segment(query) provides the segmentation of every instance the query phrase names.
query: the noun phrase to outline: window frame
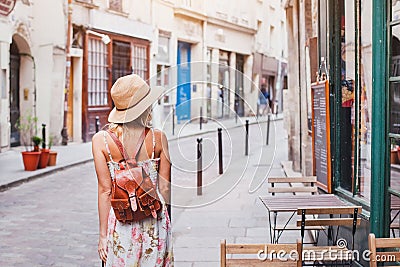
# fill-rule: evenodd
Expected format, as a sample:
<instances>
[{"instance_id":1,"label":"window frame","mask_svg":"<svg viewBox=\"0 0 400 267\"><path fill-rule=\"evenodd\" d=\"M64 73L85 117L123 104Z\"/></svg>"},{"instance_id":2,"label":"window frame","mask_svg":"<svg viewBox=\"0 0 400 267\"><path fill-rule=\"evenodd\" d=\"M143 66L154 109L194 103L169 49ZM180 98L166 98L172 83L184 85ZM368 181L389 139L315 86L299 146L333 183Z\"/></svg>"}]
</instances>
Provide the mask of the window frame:
<instances>
[{"instance_id":1,"label":"window frame","mask_svg":"<svg viewBox=\"0 0 400 267\"><path fill-rule=\"evenodd\" d=\"M106 53L107 56L105 60L107 64L106 66L105 64L106 70L107 79L106 84L106 91L102 93L106 93L107 97L107 102L103 105L96 104L94 105L89 103L90 99L90 90L89 86L90 74L89 68L90 70L90 64L89 60L90 54L89 48L90 44L89 44L91 40L95 40L98 42L102 43L101 38L96 36L88 36L87 39L87 64L86 69L87 67L86 73L87 79L86 90L87 94L86 105L90 108L96 108L111 107L111 98L110 94L109 89L111 86L111 78L110 71L111 64L110 59L111 61L112 56L110 56L110 52L111 50L109 45L104 44L106 48L107 54ZM94 53L100 53L95 51L94 51ZM97 93L99 92L94 92Z\"/></svg>"},{"instance_id":2,"label":"window frame","mask_svg":"<svg viewBox=\"0 0 400 267\"><path fill-rule=\"evenodd\" d=\"M109 10L116 12L123 13L123 0L108 0L108 6ZM113 3L113 1L118 1L118 8L114 8L111 3Z\"/></svg>"}]
</instances>

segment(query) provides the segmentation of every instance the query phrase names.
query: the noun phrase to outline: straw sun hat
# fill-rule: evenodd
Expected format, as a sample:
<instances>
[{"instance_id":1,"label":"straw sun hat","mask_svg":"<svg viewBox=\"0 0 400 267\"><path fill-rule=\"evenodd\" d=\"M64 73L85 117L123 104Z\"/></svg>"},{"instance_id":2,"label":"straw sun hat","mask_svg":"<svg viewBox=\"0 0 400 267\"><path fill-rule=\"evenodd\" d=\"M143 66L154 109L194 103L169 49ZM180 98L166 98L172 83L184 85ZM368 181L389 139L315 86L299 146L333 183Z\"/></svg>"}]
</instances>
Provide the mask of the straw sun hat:
<instances>
[{"instance_id":1,"label":"straw sun hat","mask_svg":"<svg viewBox=\"0 0 400 267\"><path fill-rule=\"evenodd\" d=\"M132 121L136 119L152 105L160 97L163 92L163 88L159 86L152 88L141 78L135 74L120 77L114 84L111 89L111 96L115 106L108 116L108 121L114 123L124 123Z\"/></svg>"}]
</instances>

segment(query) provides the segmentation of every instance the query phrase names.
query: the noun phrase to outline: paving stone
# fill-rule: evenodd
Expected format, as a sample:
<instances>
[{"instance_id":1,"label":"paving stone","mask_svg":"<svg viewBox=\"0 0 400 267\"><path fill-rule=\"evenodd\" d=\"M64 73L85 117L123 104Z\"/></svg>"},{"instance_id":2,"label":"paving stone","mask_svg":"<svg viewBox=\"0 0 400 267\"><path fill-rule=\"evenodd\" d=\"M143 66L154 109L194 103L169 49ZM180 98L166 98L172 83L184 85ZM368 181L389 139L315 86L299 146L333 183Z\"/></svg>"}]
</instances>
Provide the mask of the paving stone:
<instances>
[{"instance_id":1,"label":"paving stone","mask_svg":"<svg viewBox=\"0 0 400 267\"><path fill-rule=\"evenodd\" d=\"M174 267L193 267L193 263L191 262L175 261L174 263Z\"/></svg>"},{"instance_id":2,"label":"paving stone","mask_svg":"<svg viewBox=\"0 0 400 267\"><path fill-rule=\"evenodd\" d=\"M269 228L267 227L254 227L252 228L246 228L246 237L260 237L265 236L265 237L269 236Z\"/></svg>"},{"instance_id":3,"label":"paving stone","mask_svg":"<svg viewBox=\"0 0 400 267\"><path fill-rule=\"evenodd\" d=\"M220 262L215 261L211 262L212 261L208 261L204 262L195 262L193 265L193 267L218 267L220 266Z\"/></svg>"}]
</instances>

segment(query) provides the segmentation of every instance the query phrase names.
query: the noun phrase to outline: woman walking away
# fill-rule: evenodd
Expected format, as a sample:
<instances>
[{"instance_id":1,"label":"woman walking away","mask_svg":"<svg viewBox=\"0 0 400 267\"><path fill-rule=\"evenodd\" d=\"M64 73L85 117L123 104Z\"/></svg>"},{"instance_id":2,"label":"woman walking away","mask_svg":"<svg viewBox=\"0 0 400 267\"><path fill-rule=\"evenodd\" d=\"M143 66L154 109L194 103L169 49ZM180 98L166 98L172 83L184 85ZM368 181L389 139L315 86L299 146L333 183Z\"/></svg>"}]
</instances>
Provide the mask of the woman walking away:
<instances>
[{"instance_id":1,"label":"woman walking away","mask_svg":"<svg viewBox=\"0 0 400 267\"><path fill-rule=\"evenodd\" d=\"M118 79L111 89L111 94L115 107L110 113L108 119L109 123L106 131L100 131L93 136L92 143L92 150L98 181L99 241L98 246L99 257L105 262L107 267L137 266L142 267L173 267L171 226L167 203L170 203L170 179L171 167L168 150L168 142L164 133L151 127L151 106L162 94L162 88L150 88L145 81L136 75L128 75Z\"/></svg>"}]
</instances>

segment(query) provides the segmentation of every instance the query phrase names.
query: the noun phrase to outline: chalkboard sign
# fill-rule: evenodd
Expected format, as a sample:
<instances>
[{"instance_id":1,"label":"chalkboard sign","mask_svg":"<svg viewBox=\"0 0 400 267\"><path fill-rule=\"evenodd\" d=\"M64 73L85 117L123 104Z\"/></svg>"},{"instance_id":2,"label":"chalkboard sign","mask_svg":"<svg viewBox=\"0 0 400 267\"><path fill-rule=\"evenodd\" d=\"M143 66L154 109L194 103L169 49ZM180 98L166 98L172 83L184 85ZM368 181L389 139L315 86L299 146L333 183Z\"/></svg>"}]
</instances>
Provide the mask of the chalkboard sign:
<instances>
[{"instance_id":1,"label":"chalkboard sign","mask_svg":"<svg viewBox=\"0 0 400 267\"><path fill-rule=\"evenodd\" d=\"M318 186L331 194L331 164L330 141L330 123L329 100L329 81L327 80L311 84L312 108L312 138L313 160L313 171L315 176L317 176Z\"/></svg>"}]
</instances>

